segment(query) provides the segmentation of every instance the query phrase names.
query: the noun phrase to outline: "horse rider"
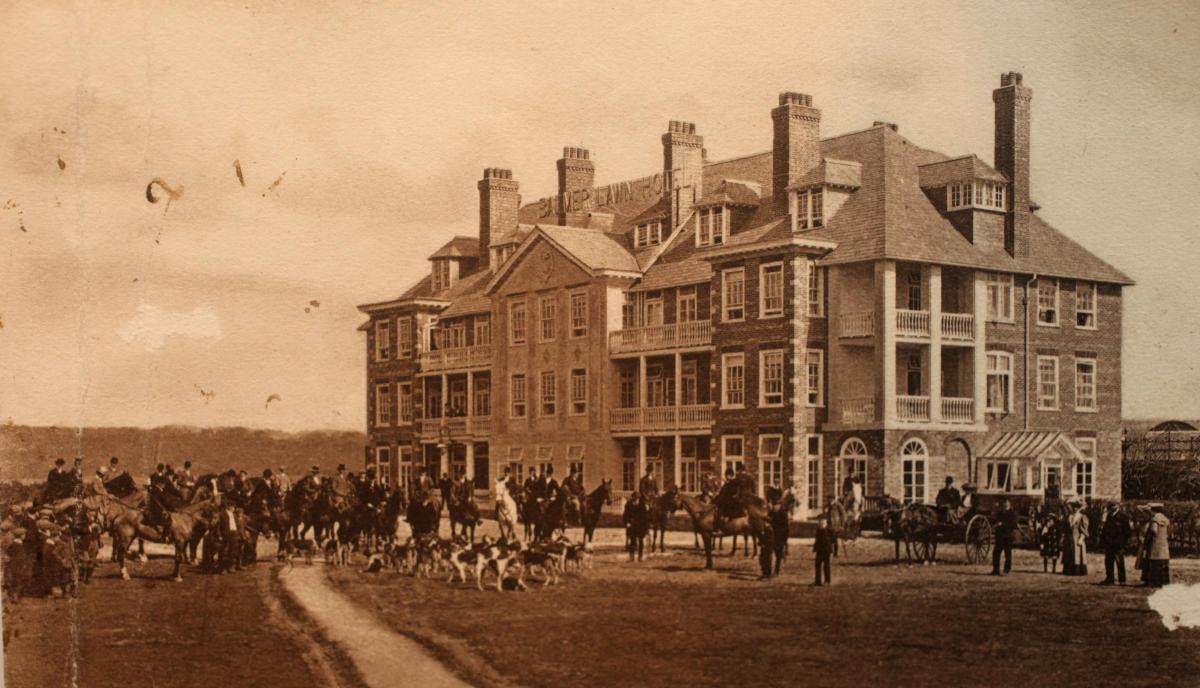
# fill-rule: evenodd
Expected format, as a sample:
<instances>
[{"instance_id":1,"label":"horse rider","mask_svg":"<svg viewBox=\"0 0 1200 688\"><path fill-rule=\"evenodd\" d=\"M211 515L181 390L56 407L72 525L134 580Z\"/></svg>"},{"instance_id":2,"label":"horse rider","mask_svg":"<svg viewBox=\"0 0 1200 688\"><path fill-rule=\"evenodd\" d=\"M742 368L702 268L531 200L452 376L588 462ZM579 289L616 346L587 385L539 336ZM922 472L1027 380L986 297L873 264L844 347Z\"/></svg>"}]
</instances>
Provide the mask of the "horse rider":
<instances>
[{"instance_id":1,"label":"horse rider","mask_svg":"<svg viewBox=\"0 0 1200 688\"><path fill-rule=\"evenodd\" d=\"M569 468L569 475L563 480L562 487L570 494L576 496L583 496L585 491L584 487L581 480L576 467L573 463Z\"/></svg>"},{"instance_id":2,"label":"horse rider","mask_svg":"<svg viewBox=\"0 0 1200 688\"><path fill-rule=\"evenodd\" d=\"M108 491L105 484L108 468L102 465L96 469L95 474L85 487L84 491L85 495L107 495Z\"/></svg>"},{"instance_id":3,"label":"horse rider","mask_svg":"<svg viewBox=\"0 0 1200 688\"><path fill-rule=\"evenodd\" d=\"M335 508L342 508L347 504L351 489L351 485L346 475L346 468L344 464L338 464L335 475L330 478L330 490L332 497L332 503Z\"/></svg>"},{"instance_id":4,"label":"horse rider","mask_svg":"<svg viewBox=\"0 0 1200 688\"><path fill-rule=\"evenodd\" d=\"M725 520L743 516L745 512L741 505L741 497L746 494L753 495L757 492L754 477L743 467L720 487L715 499L714 530L719 530Z\"/></svg>"},{"instance_id":5,"label":"horse rider","mask_svg":"<svg viewBox=\"0 0 1200 688\"><path fill-rule=\"evenodd\" d=\"M83 464L83 457L76 457L74 461L73 469L69 475L69 482L72 496L81 494L84 485Z\"/></svg>"},{"instance_id":6,"label":"horse rider","mask_svg":"<svg viewBox=\"0 0 1200 688\"><path fill-rule=\"evenodd\" d=\"M543 495L545 499L551 499L556 495L559 488L557 480L553 477L554 467L552 464L546 467L546 472L544 476L544 480Z\"/></svg>"},{"instance_id":7,"label":"horse rider","mask_svg":"<svg viewBox=\"0 0 1200 688\"><path fill-rule=\"evenodd\" d=\"M166 523L168 511L179 504L183 499L181 494L167 475L165 465L159 462L156 467L155 473L150 476L149 498L149 504L144 521L147 525L156 526Z\"/></svg>"},{"instance_id":8,"label":"horse rider","mask_svg":"<svg viewBox=\"0 0 1200 688\"><path fill-rule=\"evenodd\" d=\"M638 491L646 502L648 504L658 497L660 493L658 482L654 475L654 469L652 465L648 465L644 476L639 480Z\"/></svg>"},{"instance_id":9,"label":"horse rider","mask_svg":"<svg viewBox=\"0 0 1200 688\"><path fill-rule=\"evenodd\" d=\"M449 504L453 492L454 482L447 473L443 473L438 483L438 487L442 497L442 502L444 505Z\"/></svg>"},{"instance_id":10,"label":"horse rider","mask_svg":"<svg viewBox=\"0 0 1200 688\"><path fill-rule=\"evenodd\" d=\"M954 478L946 475L944 487L940 489L935 498L935 504L938 510L940 518L944 522L952 522L957 520L957 511L961 507L962 501L961 493L954 485Z\"/></svg>"},{"instance_id":11,"label":"horse rider","mask_svg":"<svg viewBox=\"0 0 1200 688\"><path fill-rule=\"evenodd\" d=\"M190 460L184 462L183 469L179 475L182 484L190 490L196 486L196 478L192 470L192 464Z\"/></svg>"},{"instance_id":12,"label":"horse rider","mask_svg":"<svg viewBox=\"0 0 1200 688\"><path fill-rule=\"evenodd\" d=\"M853 477L849 499L848 510L855 516L861 516L865 504L864 493L863 476L859 474Z\"/></svg>"},{"instance_id":13,"label":"horse rider","mask_svg":"<svg viewBox=\"0 0 1200 688\"><path fill-rule=\"evenodd\" d=\"M71 479L65 468L65 459L57 458L52 469L48 473L42 496L42 503L52 502L71 495Z\"/></svg>"},{"instance_id":14,"label":"horse rider","mask_svg":"<svg viewBox=\"0 0 1200 688\"><path fill-rule=\"evenodd\" d=\"M510 473L510 468L506 466L503 469L502 475L497 478L495 485L496 500L498 504L502 500L504 495L510 493L509 482L511 478Z\"/></svg>"},{"instance_id":15,"label":"horse rider","mask_svg":"<svg viewBox=\"0 0 1200 688\"><path fill-rule=\"evenodd\" d=\"M540 498L539 489L539 484L536 467L531 466L527 477L523 484L523 491L526 499L532 499L536 500Z\"/></svg>"},{"instance_id":16,"label":"horse rider","mask_svg":"<svg viewBox=\"0 0 1200 688\"><path fill-rule=\"evenodd\" d=\"M281 465L278 469L274 476L274 486L277 492L281 495L285 495L291 490L291 479L288 475L285 467Z\"/></svg>"}]
</instances>

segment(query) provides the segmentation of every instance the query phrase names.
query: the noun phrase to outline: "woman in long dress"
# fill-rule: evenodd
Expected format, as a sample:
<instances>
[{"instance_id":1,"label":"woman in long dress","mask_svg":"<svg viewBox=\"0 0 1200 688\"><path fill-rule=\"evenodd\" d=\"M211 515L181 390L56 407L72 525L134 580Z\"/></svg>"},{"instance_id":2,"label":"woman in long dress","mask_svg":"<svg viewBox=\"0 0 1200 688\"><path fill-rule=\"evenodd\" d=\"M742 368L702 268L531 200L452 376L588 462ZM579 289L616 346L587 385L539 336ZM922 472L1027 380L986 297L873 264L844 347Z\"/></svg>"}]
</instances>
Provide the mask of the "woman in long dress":
<instances>
[{"instance_id":1,"label":"woman in long dress","mask_svg":"<svg viewBox=\"0 0 1200 688\"><path fill-rule=\"evenodd\" d=\"M1148 526L1145 547L1145 567L1143 573L1143 579L1146 585L1159 587L1170 584L1169 562L1170 564L1169 535L1170 522L1164 511L1163 504L1152 504L1151 509L1152 514Z\"/></svg>"},{"instance_id":2,"label":"woman in long dress","mask_svg":"<svg viewBox=\"0 0 1200 688\"><path fill-rule=\"evenodd\" d=\"M1067 529L1068 542L1064 548L1064 574L1075 576L1087 576L1086 541L1088 534L1088 520L1082 509L1082 503L1074 500L1071 504L1071 513L1068 518Z\"/></svg>"}]
</instances>

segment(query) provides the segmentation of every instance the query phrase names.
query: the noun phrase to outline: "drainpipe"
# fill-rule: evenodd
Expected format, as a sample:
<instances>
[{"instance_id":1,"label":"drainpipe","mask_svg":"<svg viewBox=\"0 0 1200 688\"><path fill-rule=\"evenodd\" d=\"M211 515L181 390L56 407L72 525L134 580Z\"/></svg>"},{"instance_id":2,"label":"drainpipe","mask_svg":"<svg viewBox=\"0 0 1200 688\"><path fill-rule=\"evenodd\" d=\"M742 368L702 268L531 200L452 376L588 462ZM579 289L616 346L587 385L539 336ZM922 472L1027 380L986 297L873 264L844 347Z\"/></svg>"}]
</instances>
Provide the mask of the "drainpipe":
<instances>
[{"instance_id":1,"label":"drainpipe","mask_svg":"<svg viewBox=\"0 0 1200 688\"><path fill-rule=\"evenodd\" d=\"M1029 414L1030 408L1029 397L1029 390L1031 378L1029 374L1030 348L1030 329L1031 325L1028 316L1030 311L1029 306L1030 286L1039 277L1035 272L1024 286L1024 310L1023 314L1024 324L1024 369L1026 376L1024 394L1024 413L1023 424L1026 431L1030 430L1030 419Z\"/></svg>"}]
</instances>

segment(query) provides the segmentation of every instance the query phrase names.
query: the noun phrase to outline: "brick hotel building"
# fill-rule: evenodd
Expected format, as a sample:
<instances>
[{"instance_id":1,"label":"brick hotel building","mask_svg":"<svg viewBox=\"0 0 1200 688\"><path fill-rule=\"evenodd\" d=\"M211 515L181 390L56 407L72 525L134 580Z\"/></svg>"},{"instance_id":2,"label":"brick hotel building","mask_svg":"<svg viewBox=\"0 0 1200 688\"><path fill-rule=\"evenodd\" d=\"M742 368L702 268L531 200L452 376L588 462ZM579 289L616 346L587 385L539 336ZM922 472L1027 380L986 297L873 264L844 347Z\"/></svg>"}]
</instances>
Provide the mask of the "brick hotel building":
<instances>
[{"instance_id":1,"label":"brick hotel building","mask_svg":"<svg viewBox=\"0 0 1200 688\"><path fill-rule=\"evenodd\" d=\"M522 205L518 182L508 169L486 168L479 182L479 234L454 237L430 257L430 272L396 299L366 304L368 427L367 461L391 480L411 478L420 464L438 473L467 474L483 492L503 467L580 467L589 488L610 477L618 491L630 491L649 464L664 482L694 492L703 473L743 463L764 484L795 484L808 516L824 505L850 471L865 474L867 494L930 502L945 474L978 484L982 493L1039 494L1054 480L1069 494L1115 497L1120 494L1121 296L1130 279L1040 219L1030 192L1030 88L1009 72L994 91L994 167L972 154L951 156L919 147L883 121L863 130L823 138L820 112L807 94L783 93L771 113L772 151L727 160L709 161L695 124L673 120L661 138L663 169L645 178L597 186L591 152L567 147L558 161L558 194Z\"/></svg>"}]
</instances>

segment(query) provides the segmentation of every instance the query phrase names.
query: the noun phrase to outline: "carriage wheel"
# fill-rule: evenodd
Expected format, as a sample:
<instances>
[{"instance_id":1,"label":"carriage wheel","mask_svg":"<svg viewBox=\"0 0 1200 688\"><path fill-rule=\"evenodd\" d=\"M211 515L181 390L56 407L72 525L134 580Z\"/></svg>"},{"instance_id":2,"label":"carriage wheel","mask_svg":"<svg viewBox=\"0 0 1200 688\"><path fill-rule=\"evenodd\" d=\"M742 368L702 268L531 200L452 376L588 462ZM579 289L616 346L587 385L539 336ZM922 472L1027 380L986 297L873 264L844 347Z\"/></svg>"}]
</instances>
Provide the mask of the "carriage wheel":
<instances>
[{"instance_id":1,"label":"carriage wheel","mask_svg":"<svg viewBox=\"0 0 1200 688\"><path fill-rule=\"evenodd\" d=\"M917 557L919 562L923 564L923 563L931 560L931 543L922 538L918 538L912 542L914 553Z\"/></svg>"},{"instance_id":2,"label":"carriage wheel","mask_svg":"<svg viewBox=\"0 0 1200 688\"><path fill-rule=\"evenodd\" d=\"M993 543L992 526L984 515L976 515L968 523L964 537L967 561L972 564L986 563L989 554Z\"/></svg>"}]
</instances>

